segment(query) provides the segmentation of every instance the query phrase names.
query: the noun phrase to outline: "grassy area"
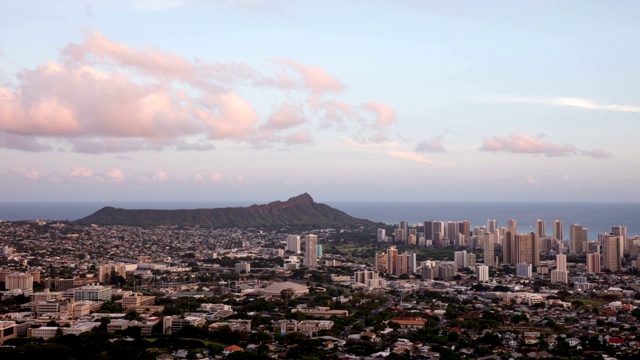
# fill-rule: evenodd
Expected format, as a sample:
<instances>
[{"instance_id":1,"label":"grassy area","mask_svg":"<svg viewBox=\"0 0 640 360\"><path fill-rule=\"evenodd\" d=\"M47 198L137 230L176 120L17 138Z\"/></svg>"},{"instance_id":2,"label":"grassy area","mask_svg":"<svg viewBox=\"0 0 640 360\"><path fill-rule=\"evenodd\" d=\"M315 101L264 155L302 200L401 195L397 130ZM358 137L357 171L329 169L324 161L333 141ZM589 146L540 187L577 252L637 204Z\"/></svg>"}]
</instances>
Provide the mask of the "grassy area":
<instances>
[{"instance_id":1,"label":"grassy area","mask_svg":"<svg viewBox=\"0 0 640 360\"><path fill-rule=\"evenodd\" d=\"M607 302L608 301L599 299L581 298L577 298L573 297L575 298L567 298L566 301L571 302L578 301L583 303L583 305L588 306L592 306L599 307L607 303Z\"/></svg>"}]
</instances>

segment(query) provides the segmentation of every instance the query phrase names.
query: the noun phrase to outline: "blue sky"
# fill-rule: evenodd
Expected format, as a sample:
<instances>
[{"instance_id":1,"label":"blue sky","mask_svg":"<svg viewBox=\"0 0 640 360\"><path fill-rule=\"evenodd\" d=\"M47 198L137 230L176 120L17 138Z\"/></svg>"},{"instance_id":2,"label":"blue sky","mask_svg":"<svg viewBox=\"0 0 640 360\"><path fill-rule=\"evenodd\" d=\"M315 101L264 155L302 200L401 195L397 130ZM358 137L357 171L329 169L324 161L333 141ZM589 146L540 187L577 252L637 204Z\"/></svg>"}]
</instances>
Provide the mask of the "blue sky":
<instances>
[{"instance_id":1,"label":"blue sky","mask_svg":"<svg viewBox=\"0 0 640 360\"><path fill-rule=\"evenodd\" d=\"M4 2L0 25L0 198L7 200L215 200L270 201L308 192L319 201L351 200L640 201L640 142L636 140L640 118L638 48L640 8L634 1L287 1L269 0L61 1Z\"/></svg>"}]
</instances>

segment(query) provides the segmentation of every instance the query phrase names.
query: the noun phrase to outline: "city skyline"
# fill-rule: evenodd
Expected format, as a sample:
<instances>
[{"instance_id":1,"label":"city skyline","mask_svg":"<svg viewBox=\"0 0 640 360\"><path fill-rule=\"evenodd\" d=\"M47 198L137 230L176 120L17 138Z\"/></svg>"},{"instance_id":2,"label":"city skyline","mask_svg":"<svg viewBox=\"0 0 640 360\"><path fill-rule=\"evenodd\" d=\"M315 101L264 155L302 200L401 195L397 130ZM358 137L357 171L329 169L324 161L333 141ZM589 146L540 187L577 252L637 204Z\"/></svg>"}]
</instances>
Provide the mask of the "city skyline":
<instances>
[{"instance_id":1,"label":"city skyline","mask_svg":"<svg viewBox=\"0 0 640 360\"><path fill-rule=\"evenodd\" d=\"M587 201L640 202L640 145L635 139L640 105L633 92L640 71L633 43L640 32L637 22L640 6L633 2L565 1L479 2L469 1L365 1L289 2L274 0L140 1L37 1L2 4L6 19L0 25L0 197L5 201L66 200L131 200L150 201L205 200L273 201L309 191L319 202L342 200L493 201Z\"/></svg>"}]
</instances>

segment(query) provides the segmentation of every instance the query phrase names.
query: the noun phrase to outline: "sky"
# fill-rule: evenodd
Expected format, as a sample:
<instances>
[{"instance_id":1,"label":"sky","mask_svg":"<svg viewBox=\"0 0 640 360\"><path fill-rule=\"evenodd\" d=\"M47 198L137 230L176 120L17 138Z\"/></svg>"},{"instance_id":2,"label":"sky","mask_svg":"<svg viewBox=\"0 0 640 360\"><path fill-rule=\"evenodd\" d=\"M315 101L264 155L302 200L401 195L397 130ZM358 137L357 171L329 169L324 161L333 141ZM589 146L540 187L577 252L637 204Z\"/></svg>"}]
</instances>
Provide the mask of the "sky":
<instances>
[{"instance_id":1,"label":"sky","mask_svg":"<svg viewBox=\"0 0 640 360\"><path fill-rule=\"evenodd\" d=\"M229 0L94 0L34 0L18 1L0 0L0 199L6 201L128 201L279 201L308 191L316 201L526 201L640 202L640 48L636 46L640 33L640 4L636 1L571 1L343 0L339 1Z\"/></svg>"}]
</instances>

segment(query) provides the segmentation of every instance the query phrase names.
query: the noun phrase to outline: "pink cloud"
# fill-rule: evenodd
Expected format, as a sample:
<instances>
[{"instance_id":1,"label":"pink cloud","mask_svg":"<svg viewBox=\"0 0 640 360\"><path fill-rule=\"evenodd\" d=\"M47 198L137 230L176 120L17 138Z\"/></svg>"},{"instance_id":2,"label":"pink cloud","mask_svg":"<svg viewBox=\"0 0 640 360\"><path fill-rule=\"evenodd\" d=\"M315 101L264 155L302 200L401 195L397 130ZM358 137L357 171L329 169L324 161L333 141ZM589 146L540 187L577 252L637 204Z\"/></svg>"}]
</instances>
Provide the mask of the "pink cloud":
<instances>
[{"instance_id":1,"label":"pink cloud","mask_svg":"<svg viewBox=\"0 0 640 360\"><path fill-rule=\"evenodd\" d=\"M574 154L577 150L575 146L566 144L558 145L544 141L537 137L517 133L513 133L508 136L483 137L483 144L480 149L482 151L519 153L542 154L549 156L564 156Z\"/></svg>"},{"instance_id":2,"label":"pink cloud","mask_svg":"<svg viewBox=\"0 0 640 360\"><path fill-rule=\"evenodd\" d=\"M123 172L119 169L116 168L109 170L104 175L107 180L112 182L119 183L123 182L125 177Z\"/></svg>"},{"instance_id":3,"label":"pink cloud","mask_svg":"<svg viewBox=\"0 0 640 360\"><path fill-rule=\"evenodd\" d=\"M73 177L90 178L95 176L93 175L95 175L93 171L89 169L80 167L73 167L70 173L71 176Z\"/></svg>"},{"instance_id":4,"label":"pink cloud","mask_svg":"<svg viewBox=\"0 0 640 360\"><path fill-rule=\"evenodd\" d=\"M339 92L345 89L346 87L341 81L328 73L320 67L312 65L305 65L289 59L281 59L280 62L296 72L302 77L303 83L306 88L315 93L320 95L326 93L330 93Z\"/></svg>"},{"instance_id":5,"label":"pink cloud","mask_svg":"<svg viewBox=\"0 0 640 360\"><path fill-rule=\"evenodd\" d=\"M433 137L433 138L419 142L416 146L416 151L421 152L445 152L445 150L442 143L442 138L440 137Z\"/></svg>"},{"instance_id":6,"label":"pink cloud","mask_svg":"<svg viewBox=\"0 0 640 360\"><path fill-rule=\"evenodd\" d=\"M389 151L387 154L392 157L404 160L422 163L432 165L439 167L447 167L452 166L456 164L455 162L437 162L430 159L421 154L418 154L414 152L398 151Z\"/></svg>"},{"instance_id":7,"label":"pink cloud","mask_svg":"<svg viewBox=\"0 0 640 360\"><path fill-rule=\"evenodd\" d=\"M60 62L49 61L33 69L24 69L18 74L15 88L0 87L0 147L30 151L67 150L84 153L125 152L147 150L159 151L168 148L180 150L212 150L218 141L231 141L250 144L256 147L271 146L276 143L291 145L309 142L312 136L304 132L292 133L286 131L298 126L315 124L322 128L338 123L342 131L350 131L369 139L385 138L381 129L396 121L394 109L387 105L372 101L355 107L338 99L325 99L326 94L335 94L347 88L342 82L318 66L306 65L288 59L278 60L279 71L272 75L260 72L244 63L208 63L199 59L189 60L175 53L148 47L138 49L109 39L98 31L88 32L83 42L69 44L62 49ZM244 87L266 89L285 98L281 106L268 116L257 112L252 99L240 94ZM307 102L295 103L296 96L309 97ZM358 128L351 123L362 124Z\"/></svg>"},{"instance_id":8,"label":"pink cloud","mask_svg":"<svg viewBox=\"0 0 640 360\"><path fill-rule=\"evenodd\" d=\"M386 104L378 103L374 102L364 103L363 107L367 110L374 112L376 115L376 120L374 124L375 128L384 128L388 126L397 121L396 117L395 112L392 107Z\"/></svg>"},{"instance_id":9,"label":"pink cloud","mask_svg":"<svg viewBox=\"0 0 640 360\"><path fill-rule=\"evenodd\" d=\"M222 178L220 173L211 173L209 176L210 181L217 183L221 182Z\"/></svg>"},{"instance_id":10,"label":"pink cloud","mask_svg":"<svg viewBox=\"0 0 640 360\"><path fill-rule=\"evenodd\" d=\"M271 114L267 122L263 127L270 129L275 129L280 130L295 127L304 123L303 112L298 106L294 105L289 102L285 102L275 111Z\"/></svg>"},{"instance_id":11,"label":"pink cloud","mask_svg":"<svg viewBox=\"0 0 640 360\"><path fill-rule=\"evenodd\" d=\"M537 154L542 154L546 156L565 156L576 155L589 156L598 159L608 158L613 157L613 154L602 149L592 150L578 150L575 146L567 144L558 145L542 140L540 136L538 137L517 133L513 133L508 136L483 137L483 145L479 148L482 151L520 153Z\"/></svg>"}]
</instances>

